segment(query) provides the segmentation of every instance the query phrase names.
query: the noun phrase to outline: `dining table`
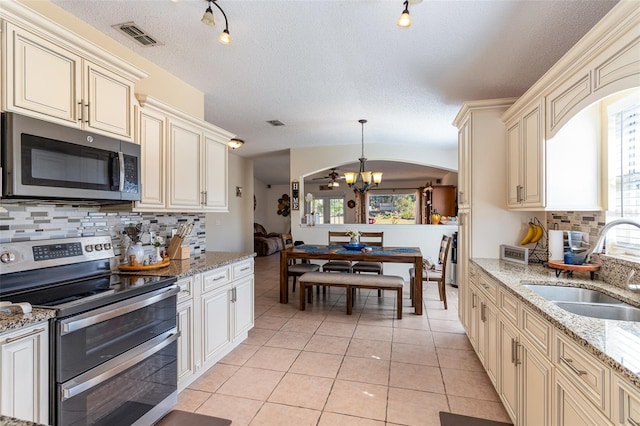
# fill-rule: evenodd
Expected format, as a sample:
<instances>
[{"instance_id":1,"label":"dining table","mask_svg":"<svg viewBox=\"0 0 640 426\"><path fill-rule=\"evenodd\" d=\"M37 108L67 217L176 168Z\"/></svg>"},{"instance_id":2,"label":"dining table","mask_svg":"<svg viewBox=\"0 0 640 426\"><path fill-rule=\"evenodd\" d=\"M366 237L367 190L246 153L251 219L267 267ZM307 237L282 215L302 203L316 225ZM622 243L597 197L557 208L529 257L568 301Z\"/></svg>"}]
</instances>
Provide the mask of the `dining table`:
<instances>
[{"instance_id":1,"label":"dining table","mask_svg":"<svg viewBox=\"0 0 640 426\"><path fill-rule=\"evenodd\" d=\"M421 271L423 267L423 257L419 247L366 247L355 249L344 247L349 245L322 245L302 244L281 251L280 268L280 303L288 303L289 294L288 275L287 270L290 259L323 260L329 261L336 260L343 260L356 262L408 263L412 264L416 271ZM422 315L422 280L416 280L411 297L415 315Z\"/></svg>"}]
</instances>

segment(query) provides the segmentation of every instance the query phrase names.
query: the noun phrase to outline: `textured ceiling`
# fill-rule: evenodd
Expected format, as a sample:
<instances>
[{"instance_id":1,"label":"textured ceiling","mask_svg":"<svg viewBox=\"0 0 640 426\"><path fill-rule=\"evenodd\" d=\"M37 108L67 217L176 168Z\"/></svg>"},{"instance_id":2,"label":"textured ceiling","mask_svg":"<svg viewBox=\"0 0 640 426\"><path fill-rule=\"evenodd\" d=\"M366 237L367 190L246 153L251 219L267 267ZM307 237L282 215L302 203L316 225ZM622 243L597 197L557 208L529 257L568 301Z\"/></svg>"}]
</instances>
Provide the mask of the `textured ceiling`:
<instances>
[{"instance_id":1,"label":"textured ceiling","mask_svg":"<svg viewBox=\"0 0 640 426\"><path fill-rule=\"evenodd\" d=\"M534 83L617 2L604 0L520 1L426 1L409 5L413 25L405 30L394 24L403 8L402 0L386 0L218 0L228 17L232 44L226 47L215 40L225 25L220 12L214 9L216 28L207 27L199 22L207 4L204 0L111 1L107 0L52 0L56 4L204 92L206 120L228 130L247 142L236 154L256 159L256 176L266 183L278 184L266 172L287 168L283 183L288 181L288 148L360 143L359 118L368 118L366 143L426 145L443 148L456 146L457 132L451 123L462 101L518 96ZM132 20L163 43L159 46L143 49L110 26L116 24ZM273 128L265 120L280 120L287 125ZM261 168L262 159L268 159L269 167Z\"/></svg>"}]
</instances>

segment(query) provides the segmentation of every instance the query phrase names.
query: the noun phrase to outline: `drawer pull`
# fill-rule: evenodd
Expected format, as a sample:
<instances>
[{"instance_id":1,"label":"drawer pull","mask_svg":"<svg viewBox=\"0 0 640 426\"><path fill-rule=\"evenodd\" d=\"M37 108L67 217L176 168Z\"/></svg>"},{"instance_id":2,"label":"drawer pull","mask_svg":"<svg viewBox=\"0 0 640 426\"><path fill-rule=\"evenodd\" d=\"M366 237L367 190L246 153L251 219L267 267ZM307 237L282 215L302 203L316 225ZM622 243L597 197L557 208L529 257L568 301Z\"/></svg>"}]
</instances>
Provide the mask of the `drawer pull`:
<instances>
[{"instance_id":1,"label":"drawer pull","mask_svg":"<svg viewBox=\"0 0 640 426\"><path fill-rule=\"evenodd\" d=\"M579 376L588 374L586 373L588 372L581 370L577 369L572 363L572 360L570 359L565 358L561 356L560 360L568 366L573 372Z\"/></svg>"},{"instance_id":2,"label":"drawer pull","mask_svg":"<svg viewBox=\"0 0 640 426\"><path fill-rule=\"evenodd\" d=\"M225 278L224 274L223 276L219 276L213 279L213 281L217 281Z\"/></svg>"},{"instance_id":3,"label":"drawer pull","mask_svg":"<svg viewBox=\"0 0 640 426\"><path fill-rule=\"evenodd\" d=\"M627 417L627 422L633 426L640 426L640 423L637 422L632 419L633 418Z\"/></svg>"},{"instance_id":4,"label":"drawer pull","mask_svg":"<svg viewBox=\"0 0 640 426\"><path fill-rule=\"evenodd\" d=\"M18 336L7 338L4 343L9 343L40 333L46 330L43 328L38 328Z\"/></svg>"},{"instance_id":5,"label":"drawer pull","mask_svg":"<svg viewBox=\"0 0 640 426\"><path fill-rule=\"evenodd\" d=\"M250 268L252 267L249 266L245 267L240 270L241 272L244 271L252 269Z\"/></svg>"}]
</instances>

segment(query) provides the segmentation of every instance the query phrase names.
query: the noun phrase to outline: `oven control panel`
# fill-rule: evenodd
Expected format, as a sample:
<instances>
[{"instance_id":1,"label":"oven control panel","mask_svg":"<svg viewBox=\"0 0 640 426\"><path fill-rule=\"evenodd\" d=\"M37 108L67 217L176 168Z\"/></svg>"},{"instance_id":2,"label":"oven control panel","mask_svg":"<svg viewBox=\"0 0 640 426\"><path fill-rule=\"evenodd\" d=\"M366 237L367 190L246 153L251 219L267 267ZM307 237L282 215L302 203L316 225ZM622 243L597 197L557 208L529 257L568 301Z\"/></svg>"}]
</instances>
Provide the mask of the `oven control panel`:
<instances>
[{"instance_id":1,"label":"oven control panel","mask_svg":"<svg viewBox=\"0 0 640 426\"><path fill-rule=\"evenodd\" d=\"M82 250L82 246L80 242L76 242L72 243L54 244L34 246L32 249L35 262L36 261L76 256L79 256L83 254Z\"/></svg>"},{"instance_id":2,"label":"oven control panel","mask_svg":"<svg viewBox=\"0 0 640 426\"><path fill-rule=\"evenodd\" d=\"M110 236L94 236L92 237L76 237L65 239L26 241L0 244L0 275L9 273L18 272L46 267L70 264L96 260L109 259L115 257Z\"/></svg>"}]
</instances>

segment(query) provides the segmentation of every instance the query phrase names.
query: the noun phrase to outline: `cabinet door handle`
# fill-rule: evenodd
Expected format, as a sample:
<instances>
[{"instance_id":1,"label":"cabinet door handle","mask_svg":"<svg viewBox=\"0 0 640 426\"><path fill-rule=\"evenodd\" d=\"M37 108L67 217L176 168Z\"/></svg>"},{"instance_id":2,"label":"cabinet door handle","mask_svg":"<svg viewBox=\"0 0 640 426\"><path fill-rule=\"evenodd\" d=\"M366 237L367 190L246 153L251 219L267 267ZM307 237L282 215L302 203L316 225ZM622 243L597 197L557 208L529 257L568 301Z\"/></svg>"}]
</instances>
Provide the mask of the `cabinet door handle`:
<instances>
[{"instance_id":1,"label":"cabinet door handle","mask_svg":"<svg viewBox=\"0 0 640 426\"><path fill-rule=\"evenodd\" d=\"M560 359L563 363L567 365L573 372L579 376L584 375L588 374L587 373L586 371L577 369L572 363L572 359L568 359L564 357L561 356Z\"/></svg>"},{"instance_id":2,"label":"cabinet door handle","mask_svg":"<svg viewBox=\"0 0 640 426\"><path fill-rule=\"evenodd\" d=\"M472 308L476 308L476 294L474 293L472 293Z\"/></svg>"},{"instance_id":3,"label":"cabinet door handle","mask_svg":"<svg viewBox=\"0 0 640 426\"><path fill-rule=\"evenodd\" d=\"M521 187L522 186L518 185L516 187L516 202L521 202Z\"/></svg>"},{"instance_id":4,"label":"cabinet door handle","mask_svg":"<svg viewBox=\"0 0 640 426\"><path fill-rule=\"evenodd\" d=\"M84 122L84 105L82 100L78 102L79 110L78 117L78 121L83 122Z\"/></svg>"},{"instance_id":5,"label":"cabinet door handle","mask_svg":"<svg viewBox=\"0 0 640 426\"><path fill-rule=\"evenodd\" d=\"M486 322L485 312L485 308L487 306L483 303L481 303L481 320L482 322Z\"/></svg>"},{"instance_id":6,"label":"cabinet door handle","mask_svg":"<svg viewBox=\"0 0 640 426\"><path fill-rule=\"evenodd\" d=\"M636 421L629 417L627 417L627 422L633 426L640 426L640 423L636 422Z\"/></svg>"},{"instance_id":7,"label":"cabinet door handle","mask_svg":"<svg viewBox=\"0 0 640 426\"><path fill-rule=\"evenodd\" d=\"M521 364L521 362L518 356L518 349L521 345L516 339L515 344L515 364L516 366L520 364Z\"/></svg>"},{"instance_id":8,"label":"cabinet door handle","mask_svg":"<svg viewBox=\"0 0 640 426\"><path fill-rule=\"evenodd\" d=\"M514 364L516 364L516 340L512 338L511 341L511 362Z\"/></svg>"},{"instance_id":9,"label":"cabinet door handle","mask_svg":"<svg viewBox=\"0 0 640 426\"><path fill-rule=\"evenodd\" d=\"M459 203L464 204L465 202L464 196L464 192L463 191L459 191Z\"/></svg>"},{"instance_id":10,"label":"cabinet door handle","mask_svg":"<svg viewBox=\"0 0 640 426\"><path fill-rule=\"evenodd\" d=\"M17 336L8 338L5 341L5 343L9 343L28 337L42 332L46 330L43 328L38 328Z\"/></svg>"},{"instance_id":11,"label":"cabinet door handle","mask_svg":"<svg viewBox=\"0 0 640 426\"><path fill-rule=\"evenodd\" d=\"M90 106L88 102L85 106L87 111L86 116L85 123L89 123L90 119ZM84 114L83 115L84 117Z\"/></svg>"}]
</instances>

